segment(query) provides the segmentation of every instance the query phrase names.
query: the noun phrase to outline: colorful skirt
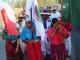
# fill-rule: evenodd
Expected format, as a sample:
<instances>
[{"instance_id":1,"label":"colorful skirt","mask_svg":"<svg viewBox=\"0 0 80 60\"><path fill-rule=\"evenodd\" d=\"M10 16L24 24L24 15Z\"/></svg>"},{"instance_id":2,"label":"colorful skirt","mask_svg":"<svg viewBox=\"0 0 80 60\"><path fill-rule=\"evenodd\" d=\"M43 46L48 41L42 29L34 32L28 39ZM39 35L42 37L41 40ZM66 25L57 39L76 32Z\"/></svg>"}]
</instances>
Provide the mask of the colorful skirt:
<instances>
[{"instance_id":1,"label":"colorful skirt","mask_svg":"<svg viewBox=\"0 0 80 60\"><path fill-rule=\"evenodd\" d=\"M9 41L6 41L6 52L7 60L19 60L18 55L19 54L15 52L17 44L15 41L13 44L11 40L7 40Z\"/></svg>"},{"instance_id":2,"label":"colorful skirt","mask_svg":"<svg viewBox=\"0 0 80 60\"><path fill-rule=\"evenodd\" d=\"M33 46L33 41L29 41L25 42L26 44L26 52L28 60L36 60L35 54Z\"/></svg>"},{"instance_id":3,"label":"colorful skirt","mask_svg":"<svg viewBox=\"0 0 80 60\"><path fill-rule=\"evenodd\" d=\"M26 50L27 54L26 52L28 60L42 60L42 53L41 48L40 41L35 41L37 42L31 41L27 41L26 44Z\"/></svg>"},{"instance_id":4,"label":"colorful skirt","mask_svg":"<svg viewBox=\"0 0 80 60\"><path fill-rule=\"evenodd\" d=\"M51 43L50 48L51 60L65 60L67 57L67 53L66 49L65 44L56 45L52 44Z\"/></svg>"}]
</instances>

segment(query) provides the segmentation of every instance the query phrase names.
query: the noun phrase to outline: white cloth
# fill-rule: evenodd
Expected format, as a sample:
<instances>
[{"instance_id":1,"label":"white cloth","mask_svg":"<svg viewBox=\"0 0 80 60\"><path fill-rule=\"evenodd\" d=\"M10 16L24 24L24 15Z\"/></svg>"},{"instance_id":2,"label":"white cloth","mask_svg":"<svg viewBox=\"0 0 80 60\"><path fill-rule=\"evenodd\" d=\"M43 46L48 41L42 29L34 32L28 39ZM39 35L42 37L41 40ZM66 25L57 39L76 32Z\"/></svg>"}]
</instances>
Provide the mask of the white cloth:
<instances>
[{"instance_id":1,"label":"white cloth","mask_svg":"<svg viewBox=\"0 0 80 60\"><path fill-rule=\"evenodd\" d=\"M24 54L25 54L26 46L27 45L23 42L21 41L23 40L19 40L19 42L21 49L23 53Z\"/></svg>"},{"instance_id":2,"label":"white cloth","mask_svg":"<svg viewBox=\"0 0 80 60\"><path fill-rule=\"evenodd\" d=\"M57 11L58 12L52 13L50 14L52 15L49 17L51 21L53 18L56 18L60 20L61 14L61 13Z\"/></svg>"},{"instance_id":3,"label":"white cloth","mask_svg":"<svg viewBox=\"0 0 80 60\"><path fill-rule=\"evenodd\" d=\"M47 20L47 30L50 26L51 28L51 22Z\"/></svg>"},{"instance_id":4,"label":"white cloth","mask_svg":"<svg viewBox=\"0 0 80 60\"><path fill-rule=\"evenodd\" d=\"M68 52L68 55L71 56L71 36L70 36L66 39L65 40L65 45Z\"/></svg>"},{"instance_id":5,"label":"white cloth","mask_svg":"<svg viewBox=\"0 0 80 60\"><path fill-rule=\"evenodd\" d=\"M23 20L20 24L18 23L17 22L16 26L20 33L22 32L25 26L25 20ZM27 46L24 45L26 44L21 41L23 40L19 40L20 47L24 55L25 51L25 47Z\"/></svg>"},{"instance_id":6,"label":"white cloth","mask_svg":"<svg viewBox=\"0 0 80 60\"><path fill-rule=\"evenodd\" d=\"M16 26L20 33L22 32L24 27L25 27L25 20L24 20L20 23L22 24L17 23Z\"/></svg>"}]
</instances>

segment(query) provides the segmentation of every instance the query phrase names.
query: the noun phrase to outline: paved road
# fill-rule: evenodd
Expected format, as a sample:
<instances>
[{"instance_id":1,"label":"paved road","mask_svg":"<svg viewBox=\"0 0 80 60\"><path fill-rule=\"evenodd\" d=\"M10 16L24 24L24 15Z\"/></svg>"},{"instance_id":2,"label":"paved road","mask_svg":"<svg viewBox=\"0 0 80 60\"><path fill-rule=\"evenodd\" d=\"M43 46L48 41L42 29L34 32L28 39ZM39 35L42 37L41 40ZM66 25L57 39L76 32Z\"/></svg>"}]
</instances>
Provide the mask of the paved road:
<instances>
[{"instance_id":1,"label":"paved road","mask_svg":"<svg viewBox=\"0 0 80 60\"><path fill-rule=\"evenodd\" d=\"M6 60L6 56L5 45L5 40L2 40L1 36L0 38L0 60Z\"/></svg>"}]
</instances>

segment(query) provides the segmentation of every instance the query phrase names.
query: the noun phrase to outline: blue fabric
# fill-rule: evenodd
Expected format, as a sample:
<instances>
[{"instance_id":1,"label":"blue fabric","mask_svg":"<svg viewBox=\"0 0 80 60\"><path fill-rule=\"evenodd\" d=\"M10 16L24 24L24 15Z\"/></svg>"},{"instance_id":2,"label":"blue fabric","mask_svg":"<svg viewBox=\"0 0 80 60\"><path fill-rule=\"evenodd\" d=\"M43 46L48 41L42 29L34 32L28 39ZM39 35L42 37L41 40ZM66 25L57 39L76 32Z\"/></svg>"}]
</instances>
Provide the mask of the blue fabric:
<instances>
[{"instance_id":1,"label":"blue fabric","mask_svg":"<svg viewBox=\"0 0 80 60\"><path fill-rule=\"evenodd\" d=\"M19 35L10 35L10 40L14 41L19 38Z\"/></svg>"},{"instance_id":2,"label":"blue fabric","mask_svg":"<svg viewBox=\"0 0 80 60\"><path fill-rule=\"evenodd\" d=\"M46 29L47 29L47 25L46 21L43 21L44 27Z\"/></svg>"},{"instance_id":3,"label":"blue fabric","mask_svg":"<svg viewBox=\"0 0 80 60\"><path fill-rule=\"evenodd\" d=\"M26 27L25 26L21 34L20 35L20 40L26 41L27 40L32 40L32 39L36 40L37 38L35 33L32 33L31 29L30 29Z\"/></svg>"}]
</instances>

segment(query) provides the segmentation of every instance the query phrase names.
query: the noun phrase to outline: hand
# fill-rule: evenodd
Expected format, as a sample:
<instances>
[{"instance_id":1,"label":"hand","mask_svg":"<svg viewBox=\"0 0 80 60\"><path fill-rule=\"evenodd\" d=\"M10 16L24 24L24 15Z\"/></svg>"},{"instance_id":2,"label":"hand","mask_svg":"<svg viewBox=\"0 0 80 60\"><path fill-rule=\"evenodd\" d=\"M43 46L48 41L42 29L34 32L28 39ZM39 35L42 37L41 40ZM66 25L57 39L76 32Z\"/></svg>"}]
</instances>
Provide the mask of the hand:
<instances>
[{"instance_id":1,"label":"hand","mask_svg":"<svg viewBox=\"0 0 80 60\"><path fill-rule=\"evenodd\" d=\"M63 30L62 26L59 26L59 30L58 30L61 34L62 32L62 28Z\"/></svg>"}]
</instances>

